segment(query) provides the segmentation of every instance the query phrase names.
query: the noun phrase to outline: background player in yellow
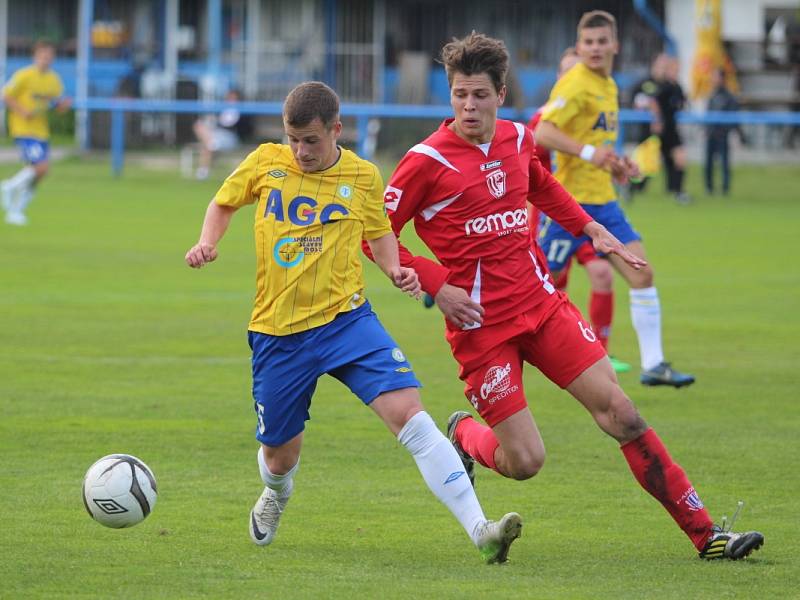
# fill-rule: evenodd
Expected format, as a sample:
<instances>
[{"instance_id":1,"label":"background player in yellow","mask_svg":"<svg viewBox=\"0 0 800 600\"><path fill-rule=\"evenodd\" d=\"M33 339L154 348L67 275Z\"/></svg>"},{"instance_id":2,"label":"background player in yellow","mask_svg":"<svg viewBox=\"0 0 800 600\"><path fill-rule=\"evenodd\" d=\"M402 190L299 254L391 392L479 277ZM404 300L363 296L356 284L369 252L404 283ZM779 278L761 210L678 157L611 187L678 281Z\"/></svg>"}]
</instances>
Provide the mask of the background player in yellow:
<instances>
[{"instance_id":1,"label":"background player in yellow","mask_svg":"<svg viewBox=\"0 0 800 600\"><path fill-rule=\"evenodd\" d=\"M33 54L33 64L16 71L3 89L3 100L7 108L9 133L14 139L26 164L17 174L2 182L2 204L6 214L6 222L16 225L26 225L25 209L32 199L35 187L46 174L49 168L49 139L48 110L52 107L60 111L66 111L72 102L63 95L63 85L59 76L51 67L55 54L55 48L50 42L40 41L35 44Z\"/></svg>"},{"instance_id":2,"label":"background player in yellow","mask_svg":"<svg viewBox=\"0 0 800 600\"><path fill-rule=\"evenodd\" d=\"M634 254L644 259L645 255L640 234L631 227L617 201L612 177L622 181L639 174L638 169L628 158L616 154L613 147L617 137L618 104L617 87L611 76L614 58L619 48L615 18L605 11L591 11L583 15L578 25L576 50L582 60L556 83L535 133L536 142L556 151L556 177L594 219L602 224ZM680 387L692 384L695 377L675 370L664 359L661 336L661 309L651 264L635 270L612 254L608 259L629 284L632 321L638 338L642 370L640 380L643 385L665 385ZM574 252L587 238L576 238L552 221L540 234L540 243L548 259L550 269L556 279Z\"/></svg>"},{"instance_id":3,"label":"background player in yellow","mask_svg":"<svg viewBox=\"0 0 800 600\"><path fill-rule=\"evenodd\" d=\"M185 255L188 265L197 268L217 259L217 247L235 211L247 204L255 204L255 234L257 265L257 292L248 333L252 354L253 392L257 420L258 464L265 487L250 514L249 527L252 540L258 545L270 545L293 489L311 400L318 378L327 373L344 383L383 420L387 427L410 452L430 489L453 513L487 562L505 562L511 542L521 534L521 519L513 512L496 522L486 519L456 451L420 404L418 382L405 356L377 319L366 299L360 261L362 239L366 240L377 264L399 289L418 297L421 290L415 271L400 266L397 242L384 208L382 178L375 166L336 144L341 132L338 95L322 82L299 84L287 97L283 109L284 128L290 144L262 144L227 178L208 207L199 240Z\"/></svg>"}]
</instances>

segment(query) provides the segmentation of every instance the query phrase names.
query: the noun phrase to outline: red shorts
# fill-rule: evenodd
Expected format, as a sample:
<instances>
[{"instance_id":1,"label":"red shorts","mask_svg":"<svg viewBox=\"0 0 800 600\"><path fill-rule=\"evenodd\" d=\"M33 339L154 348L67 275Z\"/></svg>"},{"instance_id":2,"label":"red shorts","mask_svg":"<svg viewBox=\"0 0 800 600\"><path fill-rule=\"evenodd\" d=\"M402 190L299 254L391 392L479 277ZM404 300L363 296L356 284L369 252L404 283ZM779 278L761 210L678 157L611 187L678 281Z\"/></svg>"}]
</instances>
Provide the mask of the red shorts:
<instances>
[{"instance_id":1,"label":"red shorts","mask_svg":"<svg viewBox=\"0 0 800 600\"><path fill-rule=\"evenodd\" d=\"M580 265L584 265L594 260L597 260L601 258L596 252L591 242L586 242L580 246L579 246L574 255Z\"/></svg>"},{"instance_id":2,"label":"red shorts","mask_svg":"<svg viewBox=\"0 0 800 600\"><path fill-rule=\"evenodd\" d=\"M536 367L548 378L562 388L566 387L590 366L605 357L606 353L587 321L564 296L548 314L542 315L539 308L516 316L504 322L467 331L449 332L448 337L455 358L460 366L459 376L465 383L465 395L487 424L492 427L519 411L527 407L522 380L522 361L527 362Z\"/></svg>"}]
</instances>

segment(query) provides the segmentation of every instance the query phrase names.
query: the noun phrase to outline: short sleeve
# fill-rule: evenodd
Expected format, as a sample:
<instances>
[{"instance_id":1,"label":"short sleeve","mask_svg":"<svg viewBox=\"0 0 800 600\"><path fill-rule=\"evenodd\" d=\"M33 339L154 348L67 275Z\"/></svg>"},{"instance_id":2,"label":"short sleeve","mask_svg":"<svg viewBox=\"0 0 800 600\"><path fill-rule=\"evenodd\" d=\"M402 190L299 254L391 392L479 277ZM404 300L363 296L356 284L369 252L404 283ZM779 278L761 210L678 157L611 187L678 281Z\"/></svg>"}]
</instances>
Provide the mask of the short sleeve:
<instances>
[{"instance_id":1,"label":"short sleeve","mask_svg":"<svg viewBox=\"0 0 800 600\"><path fill-rule=\"evenodd\" d=\"M391 224L387 215L384 199L383 181L378 169L373 164L373 179L371 188L367 192L364 203L364 215L363 219L364 229L363 237L367 240L371 240L379 238L392 232Z\"/></svg>"},{"instance_id":2,"label":"short sleeve","mask_svg":"<svg viewBox=\"0 0 800 600\"><path fill-rule=\"evenodd\" d=\"M257 167L262 149L258 148L247 156L225 180L215 196L215 202L219 205L237 208L245 205L254 203L257 199L253 193L254 184L257 173Z\"/></svg>"},{"instance_id":3,"label":"short sleeve","mask_svg":"<svg viewBox=\"0 0 800 600\"><path fill-rule=\"evenodd\" d=\"M5 85L3 88L3 94L13 98L17 98L22 90L24 83L23 73L17 71Z\"/></svg>"},{"instance_id":4,"label":"short sleeve","mask_svg":"<svg viewBox=\"0 0 800 600\"><path fill-rule=\"evenodd\" d=\"M565 75L554 87L548 100L547 104L543 107L542 112L541 120L551 122L560 129L564 128L569 122L581 112L582 108L580 94L580 89L577 85L572 85L569 77Z\"/></svg>"}]
</instances>

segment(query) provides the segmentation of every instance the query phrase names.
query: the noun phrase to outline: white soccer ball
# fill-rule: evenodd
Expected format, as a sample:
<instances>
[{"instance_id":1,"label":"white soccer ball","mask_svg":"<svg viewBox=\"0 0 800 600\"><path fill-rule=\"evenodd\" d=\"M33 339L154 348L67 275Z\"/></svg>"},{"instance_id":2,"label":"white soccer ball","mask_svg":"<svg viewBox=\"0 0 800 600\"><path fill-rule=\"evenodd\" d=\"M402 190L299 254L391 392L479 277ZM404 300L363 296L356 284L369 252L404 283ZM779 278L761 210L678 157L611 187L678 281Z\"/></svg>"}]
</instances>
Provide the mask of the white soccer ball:
<instances>
[{"instance_id":1,"label":"white soccer ball","mask_svg":"<svg viewBox=\"0 0 800 600\"><path fill-rule=\"evenodd\" d=\"M134 526L146 518L154 507L157 497L157 487L155 478L150 468L143 462L134 456L123 454L112 454L99 459L88 470L83 481L83 498L86 509L91 517L103 525L113 528L122 528Z\"/></svg>"}]
</instances>

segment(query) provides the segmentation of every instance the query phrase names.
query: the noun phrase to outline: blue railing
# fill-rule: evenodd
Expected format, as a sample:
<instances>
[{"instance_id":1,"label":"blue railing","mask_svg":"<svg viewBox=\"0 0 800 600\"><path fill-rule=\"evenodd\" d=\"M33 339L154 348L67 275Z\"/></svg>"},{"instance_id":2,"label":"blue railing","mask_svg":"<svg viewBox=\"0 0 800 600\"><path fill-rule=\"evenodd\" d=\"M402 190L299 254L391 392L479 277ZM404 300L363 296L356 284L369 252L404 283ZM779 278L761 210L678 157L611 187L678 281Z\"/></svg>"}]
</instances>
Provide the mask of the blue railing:
<instances>
[{"instance_id":1,"label":"blue railing","mask_svg":"<svg viewBox=\"0 0 800 600\"><path fill-rule=\"evenodd\" d=\"M116 176L122 172L124 161L125 138L124 115L129 112L142 113L217 113L233 105L222 102L207 102L172 100L168 101L104 98L90 98L83 101L75 101L75 108L93 111L109 111L111 115L111 140L112 170ZM363 104L342 104L340 112L343 117L355 117L359 154L369 159L367 143L369 120L375 118L444 119L453 115L450 106L434 105ZM703 125L716 124L755 124L800 126L800 112L710 112L703 113L679 113L678 122ZM240 112L247 114L276 116L282 114L282 104L277 102L264 103L242 102L235 105ZM619 142L623 141L625 124L650 122L651 118L650 112L624 109L619 112ZM536 109L528 109L521 113L509 108L500 108L499 117L527 122Z\"/></svg>"}]
</instances>

